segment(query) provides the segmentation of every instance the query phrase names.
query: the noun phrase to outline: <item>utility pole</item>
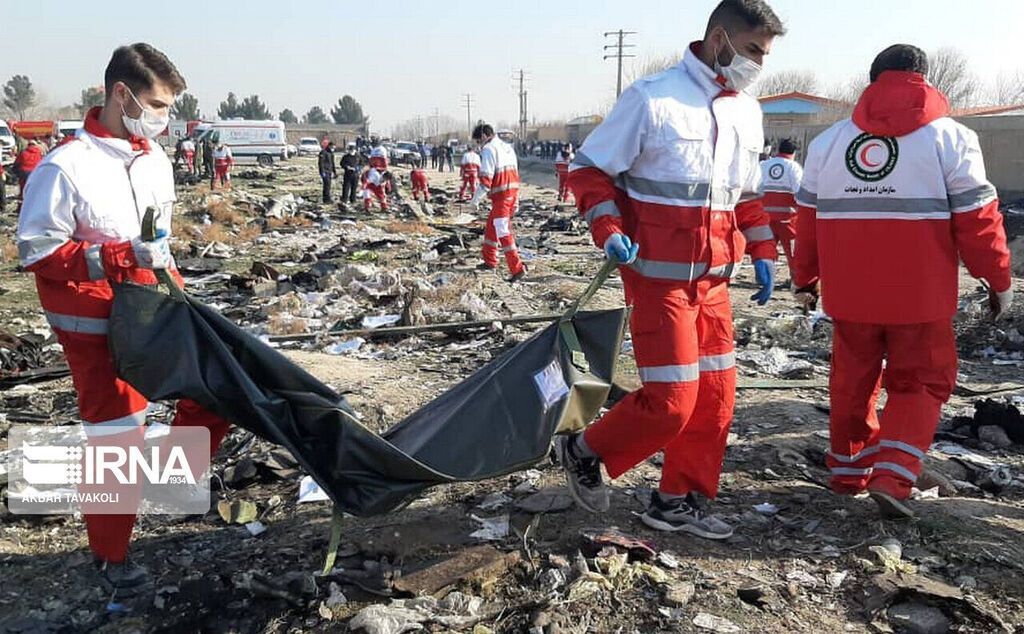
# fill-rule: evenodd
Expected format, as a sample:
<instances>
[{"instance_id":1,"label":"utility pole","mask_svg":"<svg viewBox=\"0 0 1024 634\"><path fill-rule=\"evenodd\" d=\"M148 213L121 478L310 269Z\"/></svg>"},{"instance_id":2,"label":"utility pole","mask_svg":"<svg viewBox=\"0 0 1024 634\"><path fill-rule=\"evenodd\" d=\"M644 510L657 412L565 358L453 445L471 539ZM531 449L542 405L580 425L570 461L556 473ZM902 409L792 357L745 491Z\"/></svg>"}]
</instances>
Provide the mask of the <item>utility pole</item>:
<instances>
[{"instance_id":1,"label":"utility pole","mask_svg":"<svg viewBox=\"0 0 1024 634\"><path fill-rule=\"evenodd\" d=\"M610 35L617 35L617 43L603 46L606 53L603 58L605 60L612 58L617 58L618 62L616 98L620 97L622 90L622 60L625 58L633 58L637 56L625 53L623 49L628 48L634 48L636 45L628 44L624 44L624 37L630 35L638 33L619 29L618 31L607 32L603 33L606 38ZM617 49L614 53L607 53L608 49Z\"/></svg>"},{"instance_id":2,"label":"utility pole","mask_svg":"<svg viewBox=\"0 0 1024 634\"><path fill-rule=\"evenodd\" d=\"M520 69L517 73L513 73L513 81L518 82L519 114L519 129L518 134L521 141L525 140L527 125L527 93L525 89L525 83L526 79L524 70Z\"/></svg>"},{"instance_id":3,"label":"utility pole","mask_svg":"<svg viewBox=\"0 0 1024 634\"><path fill-rule=\"evenodd\" d=\"M462 95L464 100L464 105L466 109L467 117L468 138L472 139L471 138L473 126L472 125L471 109L472 103L472 93L466 93Z\"/></svg>"}]
</instances>

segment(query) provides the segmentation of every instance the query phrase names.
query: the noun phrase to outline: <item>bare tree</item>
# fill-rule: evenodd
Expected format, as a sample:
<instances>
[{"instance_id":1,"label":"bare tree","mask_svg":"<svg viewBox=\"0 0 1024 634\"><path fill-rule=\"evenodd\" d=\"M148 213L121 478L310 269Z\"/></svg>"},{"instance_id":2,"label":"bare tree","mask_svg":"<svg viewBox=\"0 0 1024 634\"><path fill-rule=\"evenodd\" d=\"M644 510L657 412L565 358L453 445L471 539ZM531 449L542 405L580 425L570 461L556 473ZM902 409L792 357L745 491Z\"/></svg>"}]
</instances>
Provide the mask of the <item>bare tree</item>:
<instances>
[{"instance_id":1,"label":"bare tree","mask_svg":"<svg viewBox=\"0 0 1024 634\"><path fill-rule=\"evenodd\" d=\"M792 92L799 92L813 94L818 91L819 83L816 74L810 70L785 70L766 75L758 81L754 88L754 94L760 96L777 95Z\"/></svg>"},{"instance_id":2,"label":"bare tree","mask_svg":"<svg viewBox=\"0 0 1024 634\"><path fill-rule=\"evenodd\" d=\"M625 85L633 84L638 79L664 71L678 63L682 58L682 53L675 52L652 55L647 55L639 58L625 74Z\"/></svg>"},{"instance_id":3,"label":"bare tree","mask_svg":"<svg viewBox=\"0 0 1024 634\"><path fill-rule=\"evenodd\" d=\"M929 82L945 94L953 108L963 108L977 104L980 96L980 83L976 75L971 71L967 57L962 51L953 47L944 47L932 52L928 55L929 67L927 78Z\"/></svg>"},{"instance_id":4,"label":"bare tree","mask_svg":"<svg viewBox=\"0 0 1024 634\"><path fill-rule=\"evenodd\" d=\"M986 91L985 101L992 105L998 106L1005 105L1015 105L1024 103L1024 72L1018 70L1010 74L1004 73L998 74Z\"/></svg>"}]
</instances>

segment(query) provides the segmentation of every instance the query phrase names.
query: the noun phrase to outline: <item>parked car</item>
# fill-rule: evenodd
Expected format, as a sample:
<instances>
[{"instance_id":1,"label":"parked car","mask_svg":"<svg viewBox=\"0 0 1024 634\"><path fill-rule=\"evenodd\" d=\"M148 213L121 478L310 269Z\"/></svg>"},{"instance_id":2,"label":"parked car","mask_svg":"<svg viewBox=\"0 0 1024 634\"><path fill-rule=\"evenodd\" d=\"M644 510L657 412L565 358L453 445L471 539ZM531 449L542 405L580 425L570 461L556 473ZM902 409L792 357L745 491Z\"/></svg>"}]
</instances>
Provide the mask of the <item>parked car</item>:
<instances>
[{"instance_id":1,"label":"parked car","mask_svg":"<svg viewBox=\"0 0 1024 634\"><path fill-rule=\"evenodd\" d=\"M298 149L296 145L292 144L286 144L286 158L292 158L298 155Z\"/></svg>"},{"instance_id":2,"label":"parked car","mask_svg":"<svg viewBox=\"0 0 1024 634\"><path fill-rule=\"evenodd\" d=\"M313 137L304 137L299 140L298 148L297 146L298 155L318 155L322 148L319 140Z\"/></svg>"}]
</instances>

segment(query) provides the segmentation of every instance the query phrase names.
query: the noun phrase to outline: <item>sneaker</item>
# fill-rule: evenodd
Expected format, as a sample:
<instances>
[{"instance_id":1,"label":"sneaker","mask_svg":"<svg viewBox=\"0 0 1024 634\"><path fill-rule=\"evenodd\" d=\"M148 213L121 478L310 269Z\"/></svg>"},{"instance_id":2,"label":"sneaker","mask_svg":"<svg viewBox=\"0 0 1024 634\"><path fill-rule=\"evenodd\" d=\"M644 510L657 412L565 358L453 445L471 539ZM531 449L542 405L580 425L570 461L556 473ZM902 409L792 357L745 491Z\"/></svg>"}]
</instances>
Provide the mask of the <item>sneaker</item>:
<instances>
[{"instance_id":1,"label":"sneaker","mask_svg":"<svg viewBox=\"0 0 1024 634\"><path fill-rule=\"evenodd\" d=\"M675 532L680 531L689 533L706 539L721 540L731 537L733 533L733 528L715 516L707 513L692 492L684 497L674 497L667 501L663 500L657 491L652 491L651 501L647 509L641 516L641 521L648 526L657 530Z\"/></svg>"},{"instance_id":2,"label":"sneaker","mask_svg":"<svg viewBox=\"0 0 1024 634\"><path fill-rule=\"evenodd\" d=\"M134 596L142 592L150 586L150 580L147 570L143 567L128 559L124 562L116 563L97 561L96 565L100 582L106 591L113 594L115 598L125 598Z\"/></svg>"},{"instance_id":3,"label":"sneaker","mask_svg":"<svg viewBox=\"0 0 1024 634\"><path fill-rule=\"evenodd\" d=\"M579 506L593 513L599 513L607 511L610 506L609 492L604 485L601 470L601 462L599 458L586 458L578 455L575 442L578 434L558 436L555 441L554 446L558 461L565 471L568 488L572 496Z\"/></svg>"},{"instance_id":4,"label":"sneaker","mask_svg":"<svg viewBox=\"0 0 1024 634\"><path fill-rule=\"evenodd\" d=\"M886 519L910 519L916 516L914 512L907 504L905 500L900 500L880 490L869 490L868 494L875 502L878 506L882 516Z\"/></svg>"},{"instance_id":5,"label":"sneaker","mask_svg":"<svg viewBox=\"0 0 1024 634\"><path fill-rule=\"evenodd\" d=\"M521 280L526 276L527 272L525 265L520 271L512 275L508 280L509 283L515 283Z\"/></svg>"},{"instance_id":6,"label":"sneaker","mask_svg":"<svg viewBox=\"0 0 1024 634\"><path fill-rule=\"evenodd\" d=\"M476 266L476 270L481 271L493 271L497 268L496 265L490 265L485 262L481 262Z\"/></svg>"}]
</instances>

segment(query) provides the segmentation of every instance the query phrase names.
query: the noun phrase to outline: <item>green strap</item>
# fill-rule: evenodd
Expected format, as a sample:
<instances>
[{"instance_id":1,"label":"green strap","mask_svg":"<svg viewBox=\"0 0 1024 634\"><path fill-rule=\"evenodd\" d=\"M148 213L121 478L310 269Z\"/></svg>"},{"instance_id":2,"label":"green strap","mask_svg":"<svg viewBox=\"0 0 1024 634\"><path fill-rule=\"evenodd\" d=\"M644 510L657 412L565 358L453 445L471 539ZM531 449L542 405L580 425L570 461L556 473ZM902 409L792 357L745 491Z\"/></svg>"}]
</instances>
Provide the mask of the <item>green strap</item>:
<instances>
[{"instance_id":1,"label":"green strap","mask_svg":"<svg viewBox=\"0 0 1024 634\"><path fill-rule=\"evenodd\" d=\"M143 218L141 229L141 236L143 240L148 242L156 240L157 231L156 224L156 208L152 206L147 208ZM154 269L153 271L158 281L166 287L169 293L173 298L184 301L186 296L170 274L166 269Z\"/></svg>"},{"instance_id":2,"label":"green strap","mask_svg":"<svg viewBox=\"0 0 1024 634\"><path fill-rule=\"evenodd\" d=\"M333 509L331 531L331 535L327 551L323 574L327 575L334 567L340 542L343 523L343 513L336 504Z\"/></svg>"},{"instance_id":3,"label":"green strap","mask_svg":"<svg viewBox=\"0 0 1024 634\"><path fill-rule=\"evenodd\" d=\"M582 294L576 300L559 320L559 330L570 352L573 365L584 372L589 372L589 365L586 359L573 324L573 320L580 309L591 300L618 265L616 261L607 258L600 270Z\"/></svg>"}]
</instances>

